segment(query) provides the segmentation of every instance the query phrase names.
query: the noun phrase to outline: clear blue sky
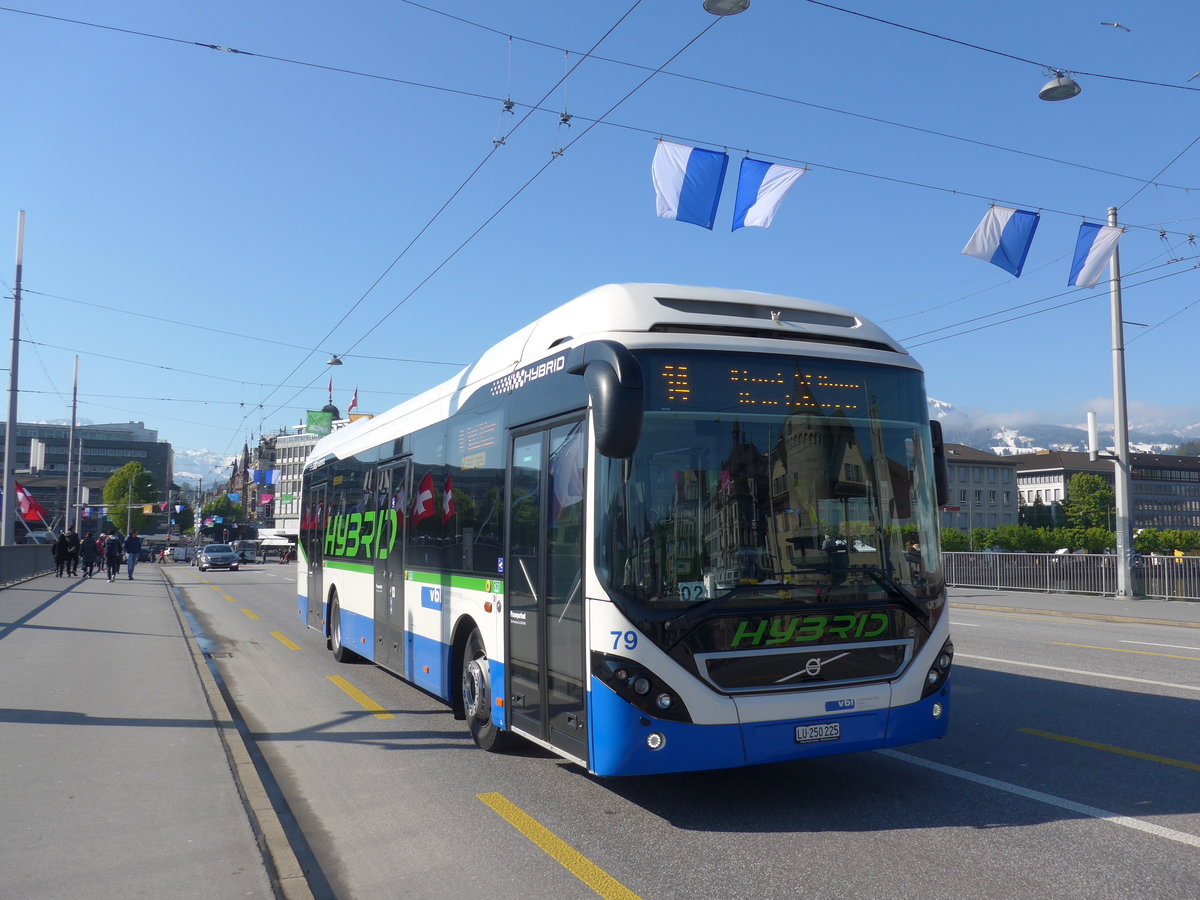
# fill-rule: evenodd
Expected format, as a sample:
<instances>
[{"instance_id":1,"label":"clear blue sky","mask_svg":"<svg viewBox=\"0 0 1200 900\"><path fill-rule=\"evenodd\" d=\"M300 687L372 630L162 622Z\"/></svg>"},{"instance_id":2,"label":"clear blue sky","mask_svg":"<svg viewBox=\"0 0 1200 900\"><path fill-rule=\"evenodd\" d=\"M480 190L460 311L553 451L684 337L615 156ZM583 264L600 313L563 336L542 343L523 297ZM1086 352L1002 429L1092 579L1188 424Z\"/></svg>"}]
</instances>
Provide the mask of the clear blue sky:
<instances>
[{"instance_id":1,"label":"clear blue sky","mask_svg":"<svg viewBox=\"0 0 1200 900\"><path fill-rule=\"evenodd\" d=\"M555 305L604 282L655 281L772 291L844 305L882 323L926 365L929 395L980 416L1068 424L1112 407L1107 283L1090 292L1065 287L1078 225L1120 207L1126 319L1159 328L1127 327L1131 420L1181 425L1200 422L1194 362L1200 316L1200 250L1185 237L1200 221L1200 77L1195 3L1046 2L901 4L853 0L854 15L802 0L754 0L746 13L718 21L695 0L556 2L231 2L32 0L0 15L6 134L0 159L0 283L11 292L17 211L26 209L20 420L68 419L73 356L80 354L80 418L96 422L143 420L179 449L229 453L325 404L330 373L343 412L357 385L360 411L378 412L454 374L453 366L366 357L462 363ZM730 172L714 231L656 218L649 168L658 137L731 152ZM770 229L729 230L737 161L746 149L760 159L809 165ZM960 252L991 202L1044 212L1021 279ZM1083 94L1063 103L1039 101L1045 64L1075 72ZM419 233L484 160L488 160L420 237ZM594 54L543 98L598 40ZM340 369L324 365L330 353L349 354ZM493 138L522 122L494 154Z\"/></svg>"}]
</instances>

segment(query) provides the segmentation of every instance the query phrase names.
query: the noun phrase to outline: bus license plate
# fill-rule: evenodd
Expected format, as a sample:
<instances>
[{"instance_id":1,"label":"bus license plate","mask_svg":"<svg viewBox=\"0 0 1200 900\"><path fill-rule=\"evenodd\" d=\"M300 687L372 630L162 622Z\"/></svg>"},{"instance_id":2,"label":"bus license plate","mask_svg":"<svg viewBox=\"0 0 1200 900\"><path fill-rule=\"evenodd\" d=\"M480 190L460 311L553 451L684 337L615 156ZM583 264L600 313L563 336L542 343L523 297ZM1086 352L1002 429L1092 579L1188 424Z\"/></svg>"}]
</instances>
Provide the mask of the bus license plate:
<instances>
[{"instance_id":1,"label":"bus license plate","mask_svg":"<svg viewBox=\"0 0 1200 900\"><path fill-rule=\"evenodd\" d=\"M835 741L840 739L840 723L824 723L809 725L798 725L795 729L795 742L800 743L805 743L827 741Z\"/></svg>"}]
</instances>

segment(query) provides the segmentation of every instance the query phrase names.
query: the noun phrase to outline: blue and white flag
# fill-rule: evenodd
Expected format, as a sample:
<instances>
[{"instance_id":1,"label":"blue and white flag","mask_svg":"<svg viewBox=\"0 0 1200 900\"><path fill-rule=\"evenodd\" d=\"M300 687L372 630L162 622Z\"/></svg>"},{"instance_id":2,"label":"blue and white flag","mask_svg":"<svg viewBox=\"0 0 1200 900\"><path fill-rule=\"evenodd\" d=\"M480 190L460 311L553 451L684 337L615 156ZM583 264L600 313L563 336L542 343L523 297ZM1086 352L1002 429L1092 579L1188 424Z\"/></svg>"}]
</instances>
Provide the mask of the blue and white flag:
<instances>
[{"instance_id":1,"label":"blue and white flag","mask_svg":"<svg viewBox=\"0 0 1200 900\"><path fill-rule=\"evenodd\" d=\"M1116 249L1117 242L1123 231L1121 227L1085 223L1080 226L1068 286L1091 288L1096 285Z\"/></svg>"},{"instance_id":2,"label":"blue and white flag","mask_svg":"<svg viewBox=\"0 0 1200 900\"><path fill-rule=\"evenodd\" d=\"M961 252L987 261L1003 269L1016 277L1020 276L1040 218L1039 213L996 206L991 206L971 238Z\"/></svg>"},{"instance_id":3,"label":"blue and white flag","mask_svg":"<svg viewBox=\"0 0 1200 900\"><path fill-rule=\"evenodd\" d=\"M657 215L662 218L673 219L712 229L728 160L726 153L695 148L659 140L652 166L652 177L657 199Z\"/></svg>"},{"instance_id":4,"label":"blue and white flag","mask_svg":"<svg viewBox=\"0 0 1200 900\"><path fill-rule=\"evenodd\" d=\"M804 169L747 158L741 159L732 230L747 226L769 227L784 198L800 177L805 173Z\"/></svg>"}]
</instances>

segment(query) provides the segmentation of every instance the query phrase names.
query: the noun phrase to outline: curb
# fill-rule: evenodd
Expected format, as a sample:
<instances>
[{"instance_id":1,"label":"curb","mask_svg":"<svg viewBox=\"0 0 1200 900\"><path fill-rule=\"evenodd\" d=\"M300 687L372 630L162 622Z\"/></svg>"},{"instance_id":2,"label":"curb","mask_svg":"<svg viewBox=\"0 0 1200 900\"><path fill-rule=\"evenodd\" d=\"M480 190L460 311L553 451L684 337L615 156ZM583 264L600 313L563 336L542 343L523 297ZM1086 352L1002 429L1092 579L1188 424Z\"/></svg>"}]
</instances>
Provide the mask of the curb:
<instances>
[{"instance_id":1,"label":"curb","mask_svg":"<svg viewBox=\"0 0 1200 900\"><path fill-rule=\"evenodd\" d=\"M1040 615L1050 617L1082 619L1120 623L1193 628L1200 628L1200 622L1189 622L1084 612L1076 612L1020 607L1014 607L958 602L951 601L949 605L951 609L963 609L998 612Z\"/></svg>"},{"instance_id":2,"label":"curb","mask_svg":"<svg viewBox=\"0 0 1200 900\"><path fill-rule=\"evenodd\" d=\"M160 576L167 590L182 633L186 639L192 659L228 760L235 785L241 798L261 852L268 876L277 895L285 900L311 900L314 896L304 872L294 852L229 708L197 640L180 609L175 587L160 570Z\"/></svg>"}]
</instances>

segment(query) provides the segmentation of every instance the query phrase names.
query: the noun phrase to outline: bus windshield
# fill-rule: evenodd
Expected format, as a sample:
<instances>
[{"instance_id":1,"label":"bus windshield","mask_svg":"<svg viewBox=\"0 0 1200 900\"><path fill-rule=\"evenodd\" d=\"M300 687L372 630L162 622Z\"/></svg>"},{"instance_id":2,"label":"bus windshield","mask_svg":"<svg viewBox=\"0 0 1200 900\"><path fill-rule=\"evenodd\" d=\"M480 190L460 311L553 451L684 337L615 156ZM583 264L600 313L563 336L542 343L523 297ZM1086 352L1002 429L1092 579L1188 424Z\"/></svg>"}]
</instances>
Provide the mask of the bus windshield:
<instances>
[{"instance_id":1,"label":"bus windshield","mask_svg":"<svg viewBox=\"0 0 1200 900\"><path fill-rule=\"evenodd\" d=\"M659 351L640 354L648 393L641 440L631 459L599 459L597 511L597 568L613 600L659 614L676 614L689 608L861 602L865 598L890 594L907 603L941 596L942 580L937 543L934 469L922 375L916 370L826 359Z\"/></svg>"}]
</instances>

